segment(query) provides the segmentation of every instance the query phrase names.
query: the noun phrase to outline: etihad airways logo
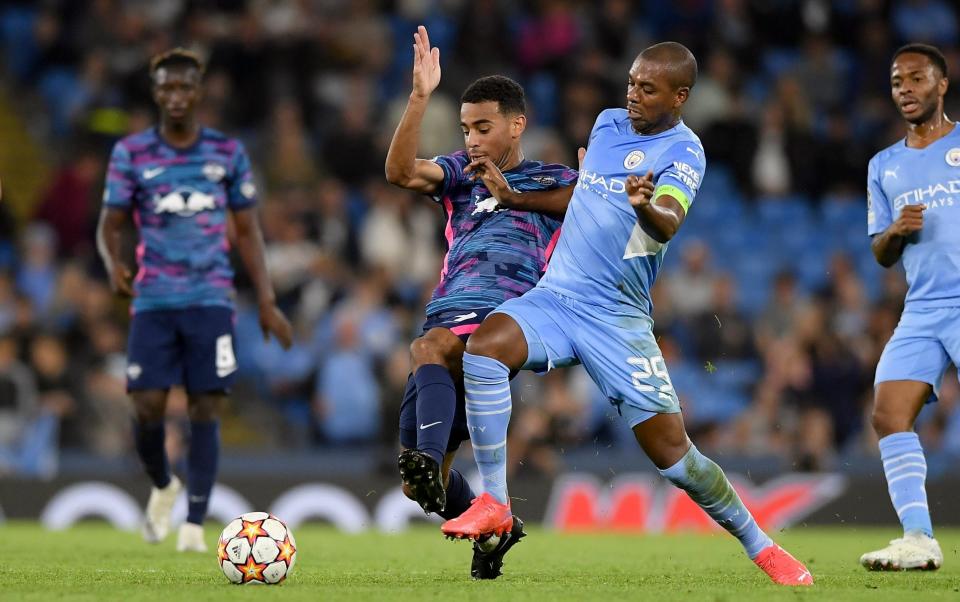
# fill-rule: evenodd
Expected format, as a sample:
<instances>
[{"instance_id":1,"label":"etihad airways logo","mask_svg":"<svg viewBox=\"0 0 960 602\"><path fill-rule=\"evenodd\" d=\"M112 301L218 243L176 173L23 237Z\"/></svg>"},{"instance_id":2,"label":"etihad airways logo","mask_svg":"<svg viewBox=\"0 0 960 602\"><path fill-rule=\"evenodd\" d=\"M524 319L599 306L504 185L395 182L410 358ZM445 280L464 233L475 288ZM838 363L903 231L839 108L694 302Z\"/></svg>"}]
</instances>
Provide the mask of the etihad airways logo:
<instances>
[{"instance_id":1,"label":"etihad airways logo","mask_svg":"<svg viewBox=\"0 0 960 602\"><path fill-rule=\"evenodd\" d=\"M577 185L588 190L592 189L597 193L604 198L608 198L608 193L619 194L623 194L626 192L625 187L625 180L617 178L606 178L598 173L587 170L581 170Z\"/></svg>"},{"instance_id":2,"label":"etihad airways logo","mask_svg":"<svg viewBox=\"0 0 960 602\"><path fill-rule=\"evenodd\" d=\"M898 211L907 205L922 204L929 209L946 206L953 206L955 202L952 195L960 195L960 180L949 180L910 190L896 196L893 200L893 211Z\"/></svg>"},{"instance_id":3,"label":"etihad airways logo","mask_svg":"<svg viewBox=\"0 0 960 602\"><path fill-rule=\"evenodd\" d=\"M609 177L585 169L580 172L578 184L581 188L592 190L604 198L608 198L608 194L622 194L626 192L624 179ZM661 174L660 178L666 177L678 180L695 193L698 189L701 182L701 174L693 167L687 163L680 161L672 161L672 168L665 171Z\"/></svg>"}]
</instances>

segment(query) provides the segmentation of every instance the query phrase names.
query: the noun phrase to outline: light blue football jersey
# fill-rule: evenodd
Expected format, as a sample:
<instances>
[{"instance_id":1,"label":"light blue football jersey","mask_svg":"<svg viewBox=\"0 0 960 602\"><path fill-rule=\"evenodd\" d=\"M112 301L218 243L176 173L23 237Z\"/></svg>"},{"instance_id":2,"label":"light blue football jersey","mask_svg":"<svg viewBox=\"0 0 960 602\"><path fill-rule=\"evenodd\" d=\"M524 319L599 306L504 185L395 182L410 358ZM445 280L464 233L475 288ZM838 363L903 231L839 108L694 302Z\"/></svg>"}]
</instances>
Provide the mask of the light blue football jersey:
<instances>
[{"instance_id":1,"label":"light blue football jersey","mask_svg":"<svg viewBox=\"0 0 960 602\"><path fill-rule=\"evenodd\" d=\"M904 206L920 204L925 205L923 229L908 238L902 257L909 287L906 299L907 308L916 309L954 307L960 306L960 127L955 127L950 133L923 149L908 148L903 140L877 153L868 164L868 232L871 236L883 232L895 221Z\"/></svg>"},{"instance_id":2,"label":"light blue football jersey","mask_svg":"<svg viewBox=\"0 0 960 602\"><path fill-rule=\"evenodd\" d=\"M656 241L642 230L627 197L625 182L629 174L641 176L652 170L658 194L668 193L678 199L688 211L705 173L705 154L699 138L682 121L670 129L655 135L641 135L633 131L626 109L607 109L599 115L592 131L577 186L566 213L559 241L545 275L537 285L586 303L602 306L618 314L651 316L652 310L650 290L658 274L667 246Z\"/></svg>"}]
</instances>

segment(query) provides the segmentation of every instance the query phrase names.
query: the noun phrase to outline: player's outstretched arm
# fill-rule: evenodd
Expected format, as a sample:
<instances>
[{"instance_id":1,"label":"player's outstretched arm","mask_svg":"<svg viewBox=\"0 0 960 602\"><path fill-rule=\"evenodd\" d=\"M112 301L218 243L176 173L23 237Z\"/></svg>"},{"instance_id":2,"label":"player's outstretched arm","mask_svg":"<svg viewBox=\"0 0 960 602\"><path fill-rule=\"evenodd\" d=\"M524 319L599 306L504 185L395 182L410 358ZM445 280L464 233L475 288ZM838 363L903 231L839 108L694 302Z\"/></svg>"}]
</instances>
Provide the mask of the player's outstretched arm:
<instances>
[{"instance_id":1,"label":"player's outstretched arm","mask_svg":"<svg viewBox=\"0 0 960 602\"><path fill-rule=\"evenodd\" d=\"M902 210L897 220L883 232L874 236L871 242L871 248L876 260L881 266L888 268L895 264L901 257L906 244L906 238L912 234L921 230L923 226L923 213L925 209L925 205L905 205Z\"/></svg>"},{"instance_id":2,"label":"player's outstretched arm","mask_svg":"<svg viewBox=\"0 0 960 602\"><path fill-rule=\"evenodd\" d=\"M135 294L131 285L132 275L131 271L121 258L121 237L123 229L128 219L127 211L114 208L105 207L101 210L96 233L96 239L98 251L110 281L111 288L115 294L125 297L133 297Z\"/></svg>"},{"instance_id":3,"label":"player's outstretched arm","mask_svg":"<svg viewBox=\"0 0 960 602\"><path fill-rule=\"evenodd\" d=\"M259 321L265 340L269 340L271 333L276 337L284 349L290 349L293 339L292 326L276 305L274 292L269 277L264 257L264 243L258 220L254 209L250 207L233 212L236 234L236 246L249 276L255 288L259 311Z\"/></svg>"},{"instance_id":4,"label":"player's outstretched arm","mask_svg":"<svg viewBox=\"0 0 960 602\"><path fill-rule=\"evenodd\" d=\"M443 169L432 161L417 158L417 149L421 124L430 96L439 83L441 74L439 58L439 49L430 47L426 27L420 26L414 36L413 88L406 107L391 142L386 159L385 172L387 181L398 186L426 194L435 194L442 184L444 177Z\"/></svg>"},{"instance_id":5,"label":"player's outstretched arm","mask_svg":"<svg viewBox=\"0 0 960 602\"><path fill-rule=\"evenodd\" d=\"M627 176L626 189L630 203L636 213L638 222L643 230L657 242L666 243L675 236L685 218L685 210L679 201L669 194L662 194L654 199L655 188L652 171L648 171L643 178L633 175Z\"/></svg>"}]
</instances>

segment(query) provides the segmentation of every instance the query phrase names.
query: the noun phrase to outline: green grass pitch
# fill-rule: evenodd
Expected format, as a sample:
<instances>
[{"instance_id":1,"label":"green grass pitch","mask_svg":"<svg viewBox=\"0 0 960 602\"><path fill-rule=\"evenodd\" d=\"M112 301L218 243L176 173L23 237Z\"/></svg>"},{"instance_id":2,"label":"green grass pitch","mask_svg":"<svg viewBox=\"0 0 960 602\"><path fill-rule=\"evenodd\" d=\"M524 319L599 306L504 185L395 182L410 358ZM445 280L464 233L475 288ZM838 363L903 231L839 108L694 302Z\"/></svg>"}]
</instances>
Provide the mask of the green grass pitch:
<instances>
[{"instance_id":1,"label":"green grass pitch","mask_svg":"<svg viewBox=\"0 0 960 602\"><path fill-rule=\"evenodd\" d=\"M797 528L777 535L778 541L807 563L817 582L814 587L802 590L775 586L744 557L738 544L726 534L640 536L618 535L564 535L536 529L508 554L503 576L496 581L474 582L469 578L470 544L444 541L436 528L424 526L399 535L376 534L346 535L319 525L304 526L294 531L300 548L293 576L280 586L232 586L220 573L212 552L205 555L175 553L173 537L157 547L143 543L137 534L120 532L100 523L87 523L64 532L48 532L33 523L12 522L0 527L0 600L152 600L168 602L178 600L388 601L593 600L717 601L778 600L959 600L960 592L960 530L939 530L937 534L945 553L945 566L938 572L868 573L856 564L859 553L884 544L897 530L852 528ZM206 530L212 551L219 530L211 523Z\"/></svg>"}]
</instances>

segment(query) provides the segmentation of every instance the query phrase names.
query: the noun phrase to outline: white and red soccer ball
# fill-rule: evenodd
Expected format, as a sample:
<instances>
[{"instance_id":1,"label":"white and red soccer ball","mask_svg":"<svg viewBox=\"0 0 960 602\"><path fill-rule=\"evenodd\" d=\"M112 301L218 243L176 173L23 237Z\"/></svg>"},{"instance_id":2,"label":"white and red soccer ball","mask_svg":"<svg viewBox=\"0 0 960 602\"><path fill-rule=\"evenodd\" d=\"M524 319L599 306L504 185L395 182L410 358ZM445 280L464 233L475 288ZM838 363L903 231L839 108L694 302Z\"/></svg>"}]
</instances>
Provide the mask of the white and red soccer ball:
<instances>
[{"instance_id":1,"label":"white and red soccer ball","mask_svg":"<svg viewBox=\"0 0 960 602\"><path fill-rule=\"evenodd\" d=\"M221 533L217 551L217 560L224 574L234 584L276 584L281 582L287 577L294 567L297 552L296 543L292 533L280 519L265 512L253 512L244 514L230 522Z\"/></svg>"}]
</instances>

